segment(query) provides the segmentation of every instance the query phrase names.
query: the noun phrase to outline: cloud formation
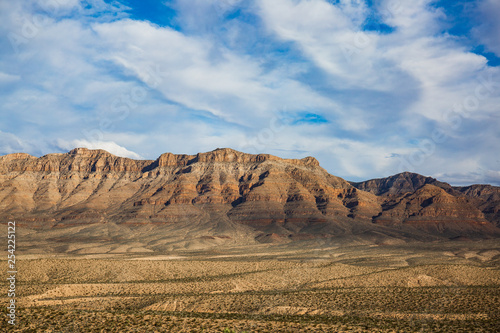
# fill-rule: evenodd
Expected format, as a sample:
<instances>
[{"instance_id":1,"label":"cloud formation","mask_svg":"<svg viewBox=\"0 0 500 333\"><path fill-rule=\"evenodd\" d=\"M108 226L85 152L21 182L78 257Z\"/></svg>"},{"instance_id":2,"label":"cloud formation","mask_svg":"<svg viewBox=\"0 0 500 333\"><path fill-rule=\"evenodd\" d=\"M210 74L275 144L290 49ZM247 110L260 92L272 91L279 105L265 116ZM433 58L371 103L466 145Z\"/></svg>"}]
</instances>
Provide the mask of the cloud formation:
<instances>
[{"instance_id":1,"label":"cloud formation","mask_svg":"<svg viewBox=\"0 0 500 333\"><path fill-rule=\"evenodd\" d=\"M478 18L481 22L481 24L475 28L475 32L478 38L483 41L487 48L490 52L494 52L500 58L500 23L498 19L498 15L500 12L500 2L493 0L484 0L479 2L478 7Z\"/></svg>"},{"instance_id":2,"label":"cloud formation","mask_svg":"<svg viewBox=\"0 0 500 333\"><path fill-rule=\"evenodd\" d=\"M134 159L144 159L143 157L134 152L130 151L125 148L120 146L114 142L110 141L92 141L92 142L85 140L74 140L70 142L66 142L62 140L58 140L57 146L65 150L70 150L76 147L86 148L91 149L102 149L108 152L117 156L126 157Z\"/></svg>"},{"instance_id":3,"label":"cloud formation","mask_svg":"<svg viewBox=\"0 0 500 333\"><path fill-rule=\"evenodd\" d=\"M164 16L138 9L141 5L136 1L120 2L55 0L45 7L34 1L0 2L0 112L2 116L0 154L23 151L36 155L68 150L77 145L104 149L121 156L154 159L163 152L190 153L228 147L255 153L264 152L286 157L316 156L328 171L351 181L384 176L405 170L441 177L453 183L474 182L498 182L500 128L500 71L470 45L480 43L497 55L500 35L497 20L500 8L494 0L476 0L477 16L469 33L451 34L446 22L449 9L431 0L404 2L396 0L366 1L358 0L194 1L180 0L166 1Z\"/></svg>"}]
</instances>

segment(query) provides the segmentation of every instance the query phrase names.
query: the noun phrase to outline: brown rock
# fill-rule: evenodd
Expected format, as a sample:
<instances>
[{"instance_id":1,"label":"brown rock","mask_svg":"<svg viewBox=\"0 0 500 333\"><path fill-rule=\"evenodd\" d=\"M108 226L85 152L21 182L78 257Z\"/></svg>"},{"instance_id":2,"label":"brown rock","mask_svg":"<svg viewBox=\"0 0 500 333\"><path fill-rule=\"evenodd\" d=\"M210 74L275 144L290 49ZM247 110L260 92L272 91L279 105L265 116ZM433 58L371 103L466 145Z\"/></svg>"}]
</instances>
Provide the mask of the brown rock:
<instances>
[{"instance_id":1,"label":"brown rock","mask_svg":"<svg viewBox=\"0 0 500 333\"><path fill-rule=\"evenodd\" d=\"M433 178L420 175L415 173L405 172L385 178L375 179L357 183L352 183L356 188L378 195L399 195L414 192L427 184L431 184L447 190L451 189L450 185L446 183L440 182Z\"/></svg>"},{"instance_id":2,"label":"brown rock","mask_svg":"<svg viewBox=\"0 0 500 333\"><path fill-rule=\"evenodd\" d=\"M14 219L26 227L46 229L62 229L74 226L94 226L87 232L75 235L75 239L115 240L125 236L134 237L137 228L145 227L150 232L155 228L153 246L157 248L172 248L176 238L183 237L191 248L199 246L199 241L236 242L241 241L276 242L334 237L370 237L407 240L413 236L411 232L401 232L399 226L404 225L435 235L492 236L498 230L489 225L481 212L475 207L476 201L447 191L413 175L407 174L396 175L394 180L372 182L357 186L375 193L391 193L380 198L326 172L314 158L284 159L266 154L252 155L229 149L217 149L211 152L188 155L162 154L157 160L134 160L115 156L105 151L77 148L65 154L51 154L38 158L25 154L13 154L0 157L0 216L4 221ZM451 228L455 232L442 232ZM101 231L105 224L108 231Z\"/></svg>"},{"instance_id":3,"label":"brown rock","mask_svg":"<svg viewBox=\"0 0 500 333\"><path fill-rule=\"evenodd\" d=\"M496 228L485 219L484 215L474 204L471 200L461 196L455 196L447 192L443 189L434 185L426 184L414 192L388 200L383 205L383 212L374 219L375 223L390 226L409 226L421 230L435 234L443 234L451 238L466 235L475 235L480 234L485 230L489 230L493 235L497 232Z\"/></svg>"},{"instance_id":4,"label":"brown rock","mask_svg":"<svg viewBox=\"0 0 500 333\"><path fill-rule=\"evenodd\" d=\"M498 227L500 227L500 187L488 185L471 185L473 186L461 187L454 188L459 191L476 202L477 207L481 210L487 219Z\"/></svg>"}]
</instances>

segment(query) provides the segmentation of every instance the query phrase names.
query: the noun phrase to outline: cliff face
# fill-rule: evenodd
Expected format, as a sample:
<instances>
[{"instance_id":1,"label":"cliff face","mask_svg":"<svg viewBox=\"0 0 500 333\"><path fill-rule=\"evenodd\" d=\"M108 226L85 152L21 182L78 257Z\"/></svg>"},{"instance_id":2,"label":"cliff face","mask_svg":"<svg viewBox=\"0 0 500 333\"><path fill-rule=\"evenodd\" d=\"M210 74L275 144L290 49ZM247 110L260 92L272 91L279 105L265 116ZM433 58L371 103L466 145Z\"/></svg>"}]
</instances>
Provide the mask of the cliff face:
<instances>
[{"instance_id":1,"label":"cliff face","mask_svg":"<svg viewBox=\"0 0 500 333\"><path fill-rule=\"evenodd\" d=\"M64 154L52 154L37 158L22 153L0 157L1 184L0 195L1 200L0 209L4 219L9 217L46 226L48 221L54 225L99 221L107 219L122 223L174 223L181 218L205 215L209 212L221 213L235 221L251 225L264 225L294 221L307 222L320 222L330 217L348 218L351 213L368 220L381 209L375 197L366 193L359 195L357 190L344 180L326 173L314 158L309 157L301 160L286 160L270 155L249 155L229 149L219 149L211 152L192 155L163 154L155 161L140 161L117 157L100 150L80 149Z\"/></svg>"},{"instance_id":2,"label":"cliff face","mask_svg":"<svg viewBox=\"0 0 500 333\"><path fill-rule=\"evenodd\" d=\"M470 231L474 235L493 235L499 231L490 225L473 200L455 196L432 184L445 184L408 175L399 176L394 179L372 181L354 186L342 179L328 174L312 156L298 160L283 159L267 154L251 155L228 149L190 155L163 154L156 160L141 161L118 157L104 151L78 148L64 154L51 154L38 158L25 154L13 154L0 157L0 217L4 220L16 220L20 226L45 230L91 225L142 226L171 228L172 235L182 229L184 237L216 237L236 239L237 234L250 241L277 242L318 237L325 238L351 235L399 237L398 225L410 225L430 235L466 234ZM389 192L391 196L375 196ZM450 228L456 231L447 234Z\"/></svg>"},{"instance_id":3,"label":"cliff face","mask_svg":"<svg viewBox=\"0 0 500 333\"><path fill-rule=\"evenodd\" d=\"M390 226L400 226L409 227L434 234L441 234L446 235L450 238L465 236L476 236L484 233L488 229L492 234L496 233L492 224L486 220L484 215L474 204L470 199L462 196L455 196L448 193L443 189L434 185L426 184L414 192L388 200L383 203L383 212L378 216L374 218L374 223Z\"/></svg>"},{"instance_id":4,"label":"cliff face","mask_svg":"<svg viewBox=\"0 0 500 333\"><path fill-rule=\"evenodd\" d=\"M388 196L391 195L395 196L407 193L414 192L427 184L431 184L447 190L451 189L450 185L446 183L440 182L436 179L409 172L405 172L385 178L368 180L368 181L353 184L356 188L378 195L384 195Z\"/></svg>"},{"instance_id":5,"label":"cliff face","mask_svg":"<svg viewBox=\"0 0 500 333\"><path fill-rule=\"evenodd\" d=\"M395 203L406 200L405 195L410 194L414 196L421 196L421 200L427 200L430 187L427 185L432 185L451 195L457 208L449 207L450 211L441 209L438 215L445 217L449 215L457 217L461 216L465 218L472 215L479 217L478 212L482 213L484 218L494 225L500 226L500 187L488 185L473 185L465 187L454 187L430 177L426 177L418 174L406 172L385 178L371 180L352 184L357 188L380 196L384 210L390 210L396 208ZM383 213L384 217L378 218L379 222L383 220L388 221L388 215L398 215L394 212L389 213ZM424 187L426 187L426 191L418 191ZM460 214L452 213L460 211ZM412 214L416 212L408 212L408 214Z\"/></svg>"},{"instance_id":6,"label":"cliff face","mask_svg":"<svg viewBox=\"0 0 500 333\"><path fill-rule=\"evenodd\" d=\"M456 187L456 190L475 201L477 207L482 211L487 219L498 227L500 227L500 187L493 186L489 185L473 185L465 187Z\"/></svg>"}]
</instances>

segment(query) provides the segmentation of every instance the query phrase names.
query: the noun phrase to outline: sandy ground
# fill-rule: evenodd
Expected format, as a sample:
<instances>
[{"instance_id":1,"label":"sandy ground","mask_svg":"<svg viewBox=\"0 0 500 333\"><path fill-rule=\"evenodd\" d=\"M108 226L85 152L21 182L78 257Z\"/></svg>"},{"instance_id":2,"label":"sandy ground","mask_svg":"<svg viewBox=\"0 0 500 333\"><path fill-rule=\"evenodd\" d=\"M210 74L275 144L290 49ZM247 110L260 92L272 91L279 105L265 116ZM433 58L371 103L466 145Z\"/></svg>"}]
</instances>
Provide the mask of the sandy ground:
<instances>
[{"instance_id":1,"label":"sandy ground","mask_svg":"<svg viewBox=\"0 0 500 333\"><path fill-rule=\"evenodd\" d=\"M166 253L156 255L144 254L40 255L22 255L17 263L17 284L18 324L11 331L22 332L222 332L297 332L372 331L389 332L398 331L491 332L500 330L498 307L500 303L500 246L494 242L443 243L388 246L331 247L320 249L292 249L284 247L264 247L250 254L245 250ZM7 302L7 283L1 282L1 302ZM7 327L6 314L2 314L1 327ZM6 271L6 261L1 261L2 268Z\"/></svg>"}]
</instances>

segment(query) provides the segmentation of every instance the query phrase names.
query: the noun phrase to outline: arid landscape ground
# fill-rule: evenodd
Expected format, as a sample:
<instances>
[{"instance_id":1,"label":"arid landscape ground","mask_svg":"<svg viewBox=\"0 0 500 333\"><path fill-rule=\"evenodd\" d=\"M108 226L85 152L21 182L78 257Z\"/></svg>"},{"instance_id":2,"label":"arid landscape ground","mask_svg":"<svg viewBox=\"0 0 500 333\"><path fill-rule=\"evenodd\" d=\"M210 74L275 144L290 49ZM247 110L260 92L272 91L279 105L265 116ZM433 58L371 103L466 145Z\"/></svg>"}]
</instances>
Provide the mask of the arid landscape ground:
<instances>
[{"instance_id":1,"label":"arid landscape ground","mask_svg":"<svg viewBox=\"0 0 500 333\"><path fill-rule=\"evenodd\" d=\"M327 246L314 241L291 245L262 244L251 248L243 247L157 254L124 253L75 255L63 254L19 254L17 282L18 324L8 331L17 332L343 332L500 332L500 245L497 240L484 240L394 245ZM1 295L6 301L7 283L3 278ZM1 327L8 327L6 312L1 319ZM2 261L2 269L6 270L6 261Z\"/></svg>"}]
</instances>

